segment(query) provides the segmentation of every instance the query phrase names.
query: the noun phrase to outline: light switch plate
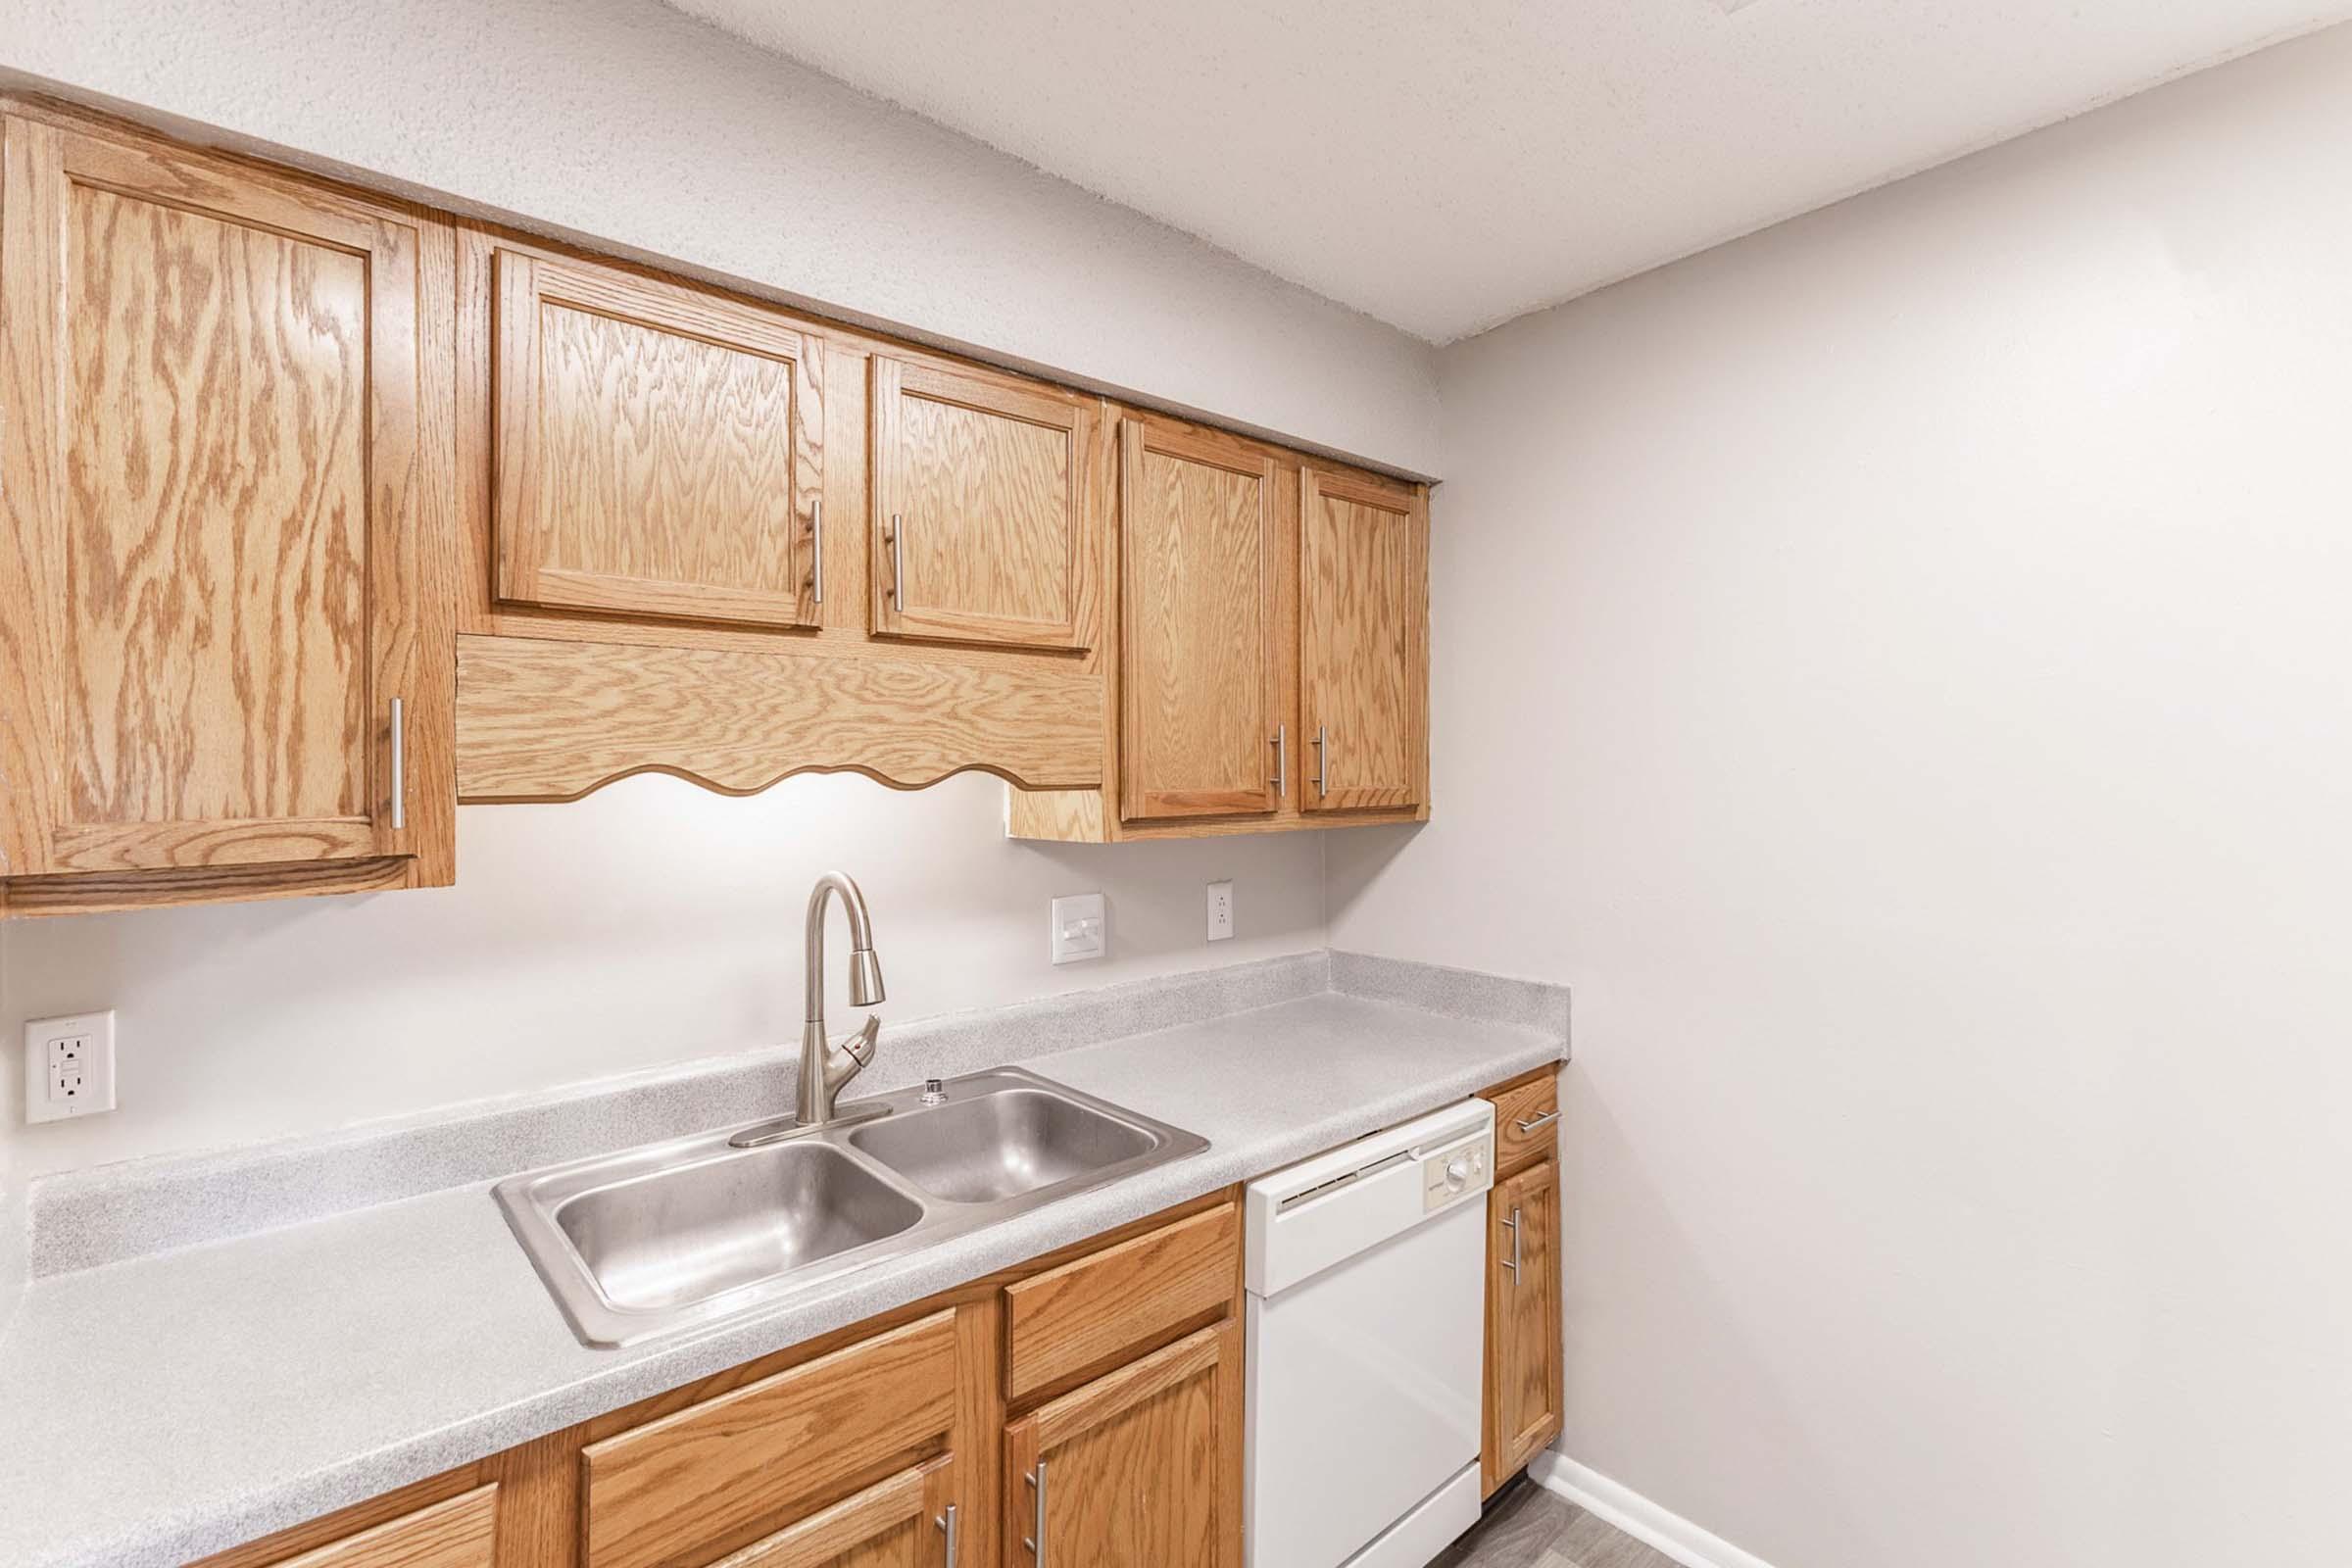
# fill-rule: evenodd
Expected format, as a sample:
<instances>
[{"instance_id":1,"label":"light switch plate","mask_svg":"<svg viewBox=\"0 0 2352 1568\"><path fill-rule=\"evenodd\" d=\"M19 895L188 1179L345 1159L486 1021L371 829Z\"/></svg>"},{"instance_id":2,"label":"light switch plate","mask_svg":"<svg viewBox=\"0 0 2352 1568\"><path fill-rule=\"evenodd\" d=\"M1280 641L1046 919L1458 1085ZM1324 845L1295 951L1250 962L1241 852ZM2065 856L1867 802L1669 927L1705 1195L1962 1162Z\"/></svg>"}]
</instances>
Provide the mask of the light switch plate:
<instances>
[{"instance_id":1,"label":"light switch plate","mask_svg":"<svg viewBox=\"0 0 2352 1568\"><path fill-rule=\"evenodd\" d=\"M80 1117L115 1110L115 1012L108 1010L28 1021L25 1026L25 1121L37 1123Z\"/></svg>"},{"instance_id":2,"label":"light switch plate","mask_svg":"<svg viewBox=\"0 0 2352 1568\"><path fill-rule=\"evenodd\" d=\"M1208 883L1206 904L1207 923L1207 940L1212 942L1229 939L1234 935L1234 903L1233 884L1230 880Z\"/></svg>"},{"instance_id":3,"label":"light switch plate","mask_svg":"<svg viewBox=\"0 0 2352 1568\"><path fill-rule=\"evenodd\" d=\"M1053 899L1051 904L1050 924L1050 958L1055 965L1104 956L1107 950L1103 895L1097 893Z\"/></svg>"}]
</instances>

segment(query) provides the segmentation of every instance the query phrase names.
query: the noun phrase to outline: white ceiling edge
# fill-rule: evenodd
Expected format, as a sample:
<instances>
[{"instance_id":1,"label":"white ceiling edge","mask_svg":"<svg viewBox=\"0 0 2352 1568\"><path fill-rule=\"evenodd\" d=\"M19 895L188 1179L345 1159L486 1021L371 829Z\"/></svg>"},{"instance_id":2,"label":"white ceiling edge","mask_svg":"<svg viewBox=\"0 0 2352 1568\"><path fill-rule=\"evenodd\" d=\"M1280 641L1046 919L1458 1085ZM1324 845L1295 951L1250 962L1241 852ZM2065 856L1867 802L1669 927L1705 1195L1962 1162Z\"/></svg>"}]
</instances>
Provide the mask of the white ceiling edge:
<instances>
[{"instance_id":1,"label":"white ceiling edge","mask_svg":"<svg viewBox=\"0 0 2352 1568\"><path fill-rule=\"evenodd\" d=\"M1269 11L1249 0L1202 0L1172 16L1067 7L1064 0L1008 0L978 12L936 0L663 0L664 4L1209 245L1265 272L1438 347L2351 17L2352 0L1983 0L1943 13L1904 0L1471 0L1433 10L1410 0L1302 0Z\"/></svg>"},{"instance_id":2,"label":"white ceiling edge","mask_svg":"<svg viewBox=\"0 0 2352 1568\"><path fill-rule=\"evenodd\" d=\"M1991 134L1946 153L1933 155L1848 188L1830 199L1800 204L1768 220L1728 229L1716 236L1670 252L1546 301L1503 314L1450 337L1431 338L1396 327L1439 349L1450 348L1516 322L1572 304L1633 279L1721 248L2056 126L2063 125L2155 90L2279 46L2350 24L2334 18L2325 18L2276 32L2109 93L2075 110L2038 119L2016 129ZM1744 9L1765 0L1728 0L1727 10ZM1283 280L1312 291L1312 285L1288 277Z\"/></svg>"}]
</instances>

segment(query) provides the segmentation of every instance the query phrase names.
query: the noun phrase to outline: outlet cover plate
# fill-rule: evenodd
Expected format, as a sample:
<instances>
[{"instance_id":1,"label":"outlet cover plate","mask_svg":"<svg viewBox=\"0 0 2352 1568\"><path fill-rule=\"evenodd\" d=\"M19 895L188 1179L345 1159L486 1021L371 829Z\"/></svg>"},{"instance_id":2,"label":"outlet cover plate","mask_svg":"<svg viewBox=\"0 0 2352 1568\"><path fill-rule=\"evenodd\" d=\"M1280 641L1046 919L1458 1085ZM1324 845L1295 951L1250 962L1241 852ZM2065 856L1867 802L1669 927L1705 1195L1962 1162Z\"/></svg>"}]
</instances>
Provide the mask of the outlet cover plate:
<instances>
[{"instance_id":1,"label":"outlet cover plate","mask_svg":"<svg viewBox=\"0 0 2352 1568\"><path fill-rule=\"evenodd\" d=\"M1234 898L1232 881L1228 880L1208 884L1206 897L1207 940L1212 942L1230 939L1234 934Z\"/></svg>"},{"instance_id":2,"label":"outlet cover plate","mask_svg":"<svg viewBox=\"0 0 2352 1568\"><path fill-rule=\"evenodd\" d=\"M72 1119L115 1110L115 1013L111 1010L31 1020L25 1024L24 1109L27 1124Z\"/></svg>"}]
</instances>

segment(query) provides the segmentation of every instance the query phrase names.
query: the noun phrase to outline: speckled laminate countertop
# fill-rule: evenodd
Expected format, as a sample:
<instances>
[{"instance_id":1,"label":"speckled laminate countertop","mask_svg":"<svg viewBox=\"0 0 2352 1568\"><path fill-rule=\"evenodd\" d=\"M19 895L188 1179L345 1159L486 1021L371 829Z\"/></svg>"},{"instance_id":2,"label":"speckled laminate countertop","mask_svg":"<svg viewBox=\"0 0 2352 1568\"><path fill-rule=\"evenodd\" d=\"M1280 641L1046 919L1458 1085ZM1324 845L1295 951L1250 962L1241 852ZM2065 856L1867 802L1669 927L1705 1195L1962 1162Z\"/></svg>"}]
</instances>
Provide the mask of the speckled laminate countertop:
<instances>
[{"instance_id":1,"label":"speckled laminate countertop","mask_svg":"<svg viewBox=\"0 0 2352 1568\"><path fill-rule=\"evenodd\" d=\"M808 1295L691 1333L616 1352L577 1343L480 1182L251 1235L35 1280L0 1347L0 1562L19 1568L165 1568L337 1508L1049 1251L1446 1103L1566 1054L1562 1031L1439 1013L1369 996L1327 993L1028 1059L1031 1070L1203 1136L1209 1151L844 1278Z\"/></svg>"}]
</instances>

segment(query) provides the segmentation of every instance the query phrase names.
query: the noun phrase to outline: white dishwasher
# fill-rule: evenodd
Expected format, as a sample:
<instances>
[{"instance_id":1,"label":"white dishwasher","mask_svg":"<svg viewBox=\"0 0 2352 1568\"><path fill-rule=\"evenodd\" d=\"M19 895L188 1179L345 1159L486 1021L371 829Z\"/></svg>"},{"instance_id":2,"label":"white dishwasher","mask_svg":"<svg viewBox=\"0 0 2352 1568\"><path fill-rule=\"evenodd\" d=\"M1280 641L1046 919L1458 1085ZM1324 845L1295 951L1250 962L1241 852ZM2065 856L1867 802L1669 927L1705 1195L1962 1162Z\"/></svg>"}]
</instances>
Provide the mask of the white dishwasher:
<instances>
[{"instance_id":1,"label":"white dishwasher","mask_svg":"<svg viewBox=\"0 0 2352 1568\"><path fill-rule=\"evenodd\" d=\"M1485 1101L1470 1101L1364 1139L1250 1184L1247 1194L1248 1561L1252 1568L1421 1568L1479 1518L1485 1223L1483 1196L1492 1184L1494 1109Z\"/></svg>"}]
</instances>

